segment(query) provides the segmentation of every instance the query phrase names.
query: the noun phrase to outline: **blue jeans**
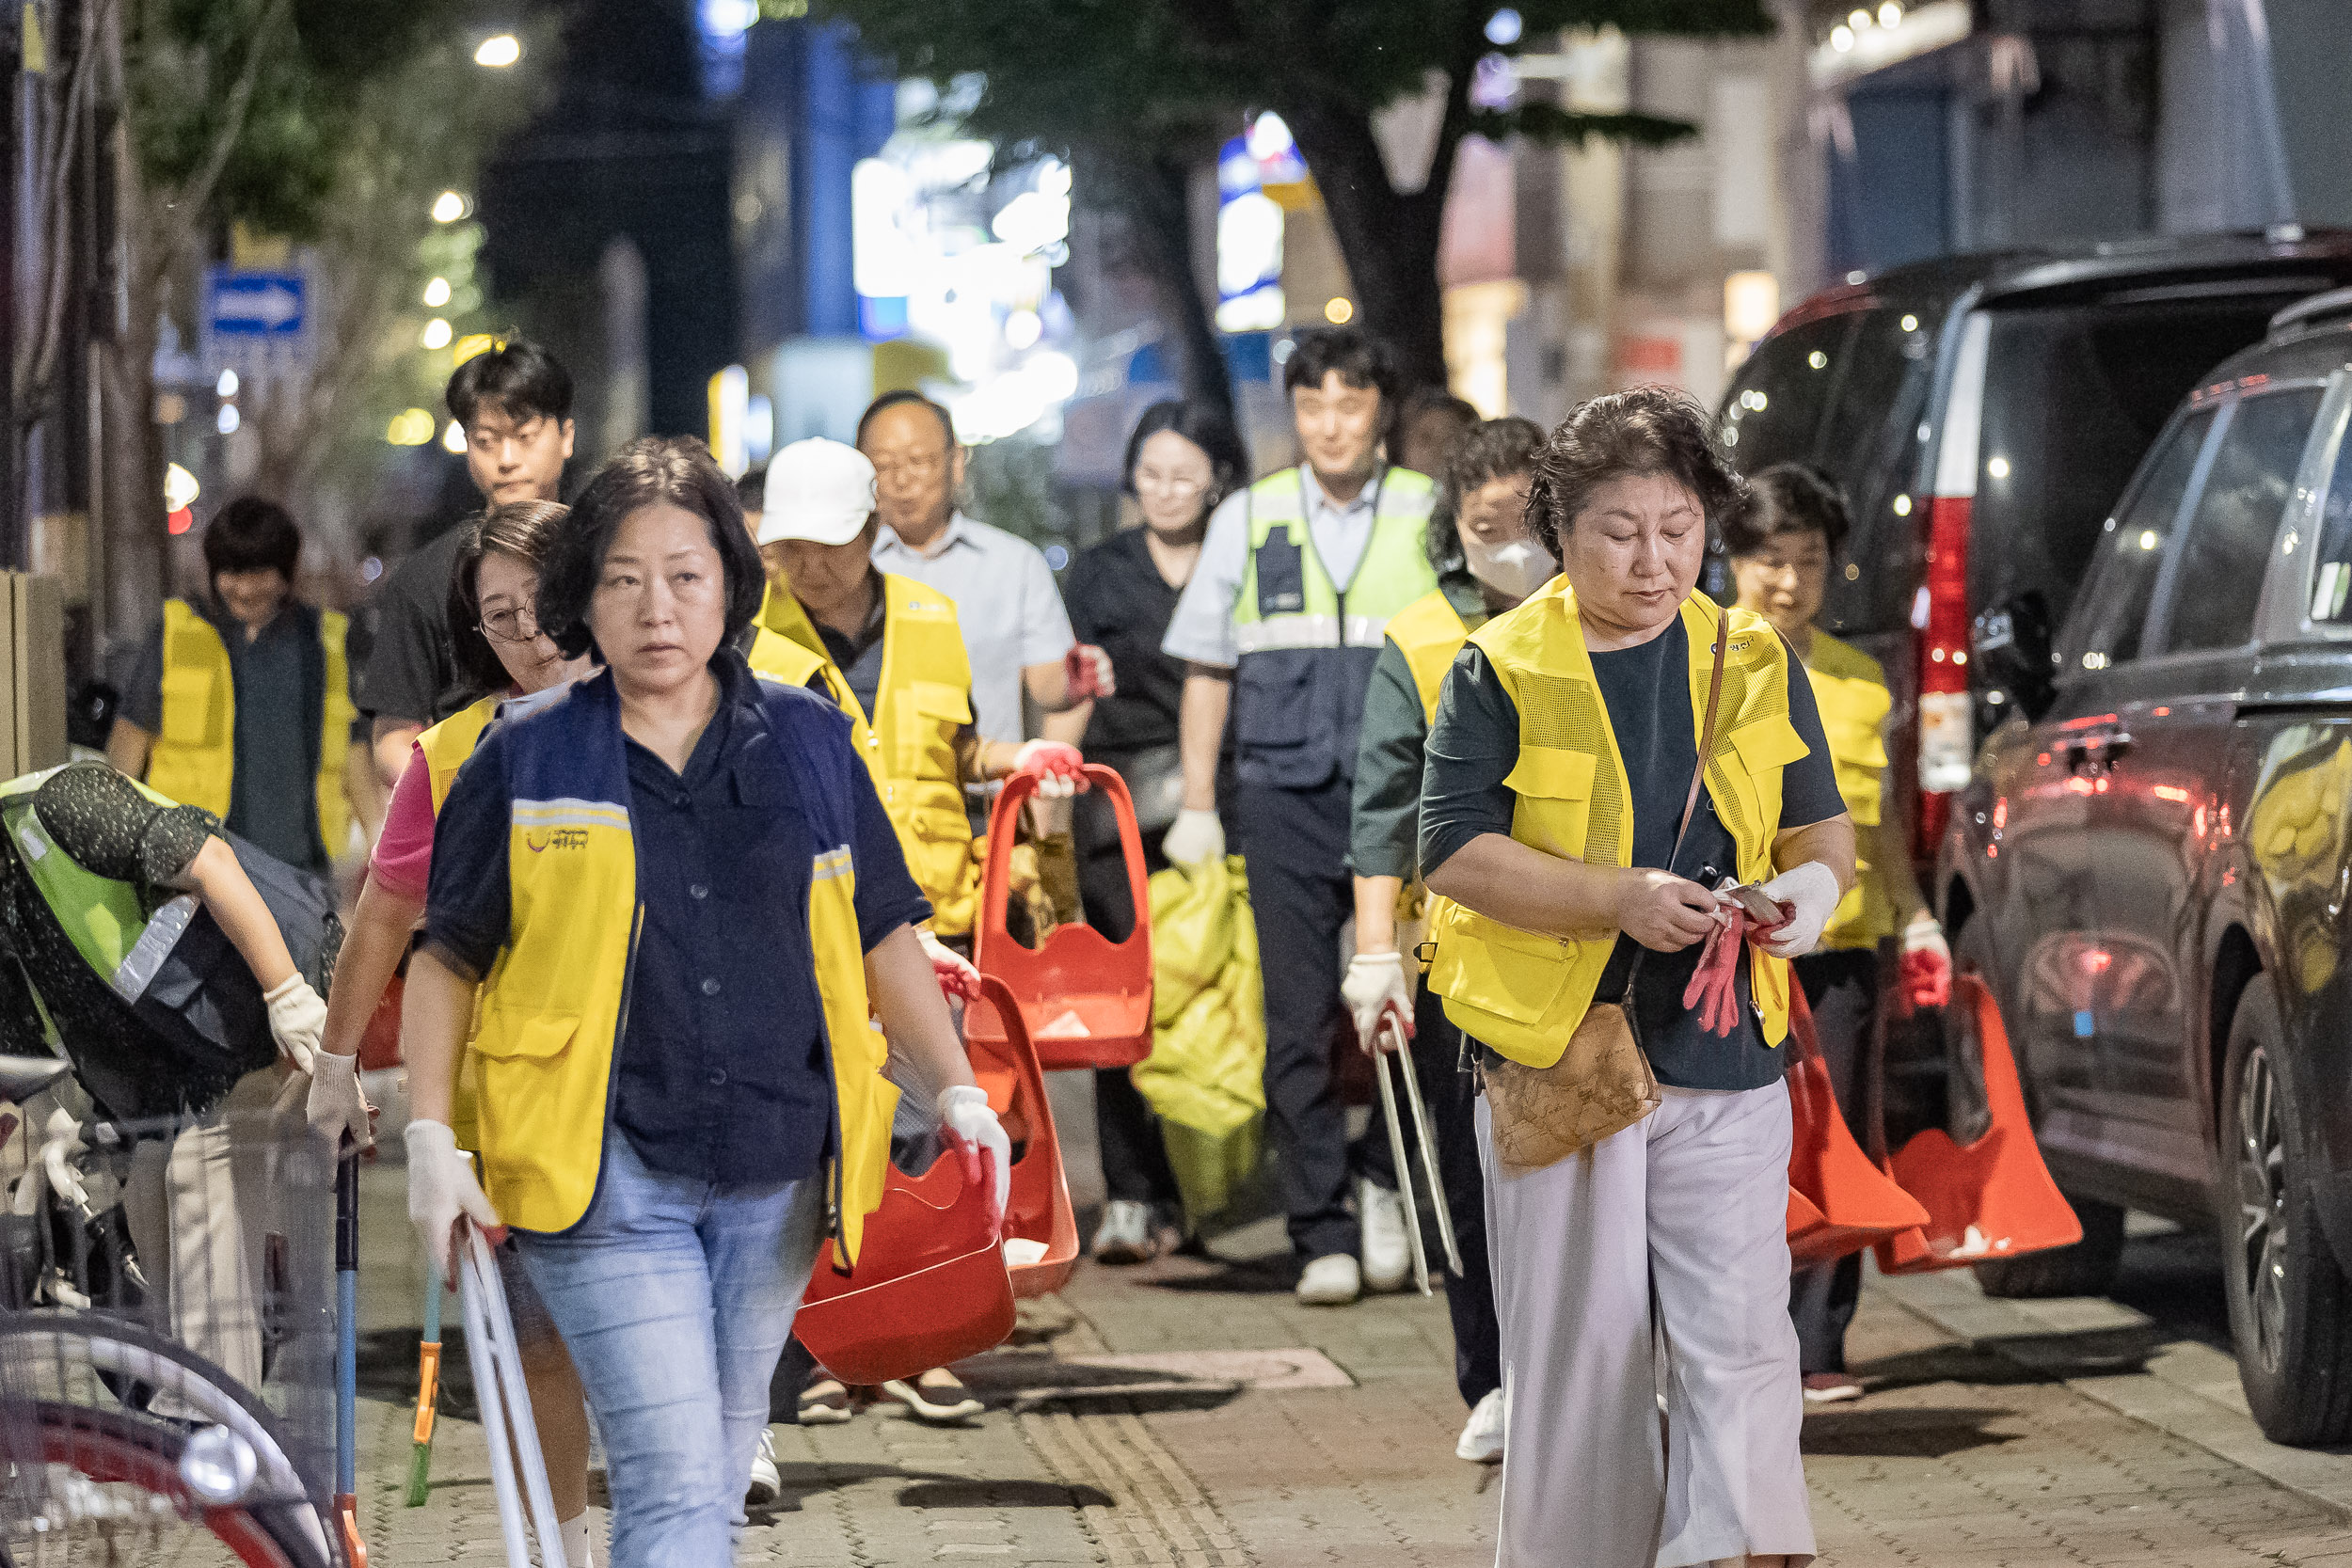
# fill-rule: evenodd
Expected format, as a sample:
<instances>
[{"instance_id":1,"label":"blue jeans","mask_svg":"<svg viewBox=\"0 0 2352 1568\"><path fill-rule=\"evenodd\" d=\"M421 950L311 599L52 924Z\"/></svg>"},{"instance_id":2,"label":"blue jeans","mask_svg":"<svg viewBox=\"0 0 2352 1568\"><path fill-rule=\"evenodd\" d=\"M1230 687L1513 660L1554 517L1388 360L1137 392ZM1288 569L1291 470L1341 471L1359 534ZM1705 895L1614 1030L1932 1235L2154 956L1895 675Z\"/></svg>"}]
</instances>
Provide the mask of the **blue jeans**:
<instances>
[{"instance_id":1,"label":"blue jeans","mask_svg":"<svg viewBox=\"0 0 2352 1568\"><path fill-rule=\"evenodd\" d=\"M607 1129L600 1188L580 1224L562 1234L516 1232L522 1259L576 1363L607 1451L612 1509L612 1568L707 1568L732 1560L731 1526L740 1522L750 1462L769 1415L769 1383L814 1264L821 1229L822 1176L791 1182L720 1186L649 1170L619 1131Z\"/></svg>"}]
</instances>

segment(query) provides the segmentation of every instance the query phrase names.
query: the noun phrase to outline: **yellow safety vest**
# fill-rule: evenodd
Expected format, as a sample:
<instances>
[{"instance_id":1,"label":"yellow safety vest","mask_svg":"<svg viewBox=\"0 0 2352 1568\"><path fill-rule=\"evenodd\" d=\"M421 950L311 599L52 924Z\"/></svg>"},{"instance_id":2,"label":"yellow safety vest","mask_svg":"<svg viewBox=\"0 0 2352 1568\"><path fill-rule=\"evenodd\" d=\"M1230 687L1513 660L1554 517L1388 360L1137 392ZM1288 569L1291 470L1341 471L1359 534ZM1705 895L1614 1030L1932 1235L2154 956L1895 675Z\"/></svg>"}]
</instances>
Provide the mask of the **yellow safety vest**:
<instances>
[{"instance_id":1,"label":"yellow safety vest","mask_svg":"<svg viewBox=\"0 0 2352 1568\"><path fill-rule=\"evenodd\" d=\"M504 1222L532 1231L561 1232L580 1221L596 1193L612 1090L611 1072L643 918L617 698L608 671L580 683L563 699L502 728L510 810L511 933L480 989L474 1051L481 1066L479 1146L487 1194ZM887 1044L870 1021L854 895L854 801L843 771L852 766L849 747L824 731L830 720L813 693L762 683L762 708L815 842L807 906L808 954L779 953L779 961L810 963L820 1000L836 1103L836 1142L830 1177L828 1226L841 1267L853 1263L865 1217L881 1204L897 1090L883 1076Z\"/></svg>"},{"instance_id":2,"label":"yellow safety vest","mask_svg":"<svg viewBox=\"0 0 2352 1568\"><path fill-rule=\"evenodd\" d=\"M416 740L427 768L432 808L437 817L464 762L470 756L508 695L501 692L482 698L452 717L425 729ZM473 1030L470 1026L453 1091L450 1125L459 1148L474 1149L479 1144L478 1112L479 1065L470 1045Z\"/></svg>"},{"instance_id":3,"label":"yellow safety vest","mask_svg":"<svg viewBox=\"0 0 2352 1568\"><path fill-rule=\"evenodd\" d=\"M229 650L218 630L184 600L169 599L163 606L162 727L151 748L147 783L180 803L199 806L225 819L230 811L234 785L234 684ZM356 709L350 699L345 641L348 618L331 610L316 611L326 668L316 800L319 832L330 860L341 854L349 841L351 818L343 786Z\"/></svg>"},{"instance_id":4,"label":"yellow safety vest","mask_svg":"<svg viewBox=\"0 0 2352 1568\"><path fill-rule=\"evenodd\" d=\"M1434 724L1444 678L1472 630L1440 588L1420 598L1389 620L1385 634L1404 657L1422 705L1425 725ZM1399 919L1421 918L1426 930L1434 930L1451 906L1451 901L1426 892L1417 877L1399 895Z\"/></svg>"},{"instance_id":5,"label":"yellow safety vest","mask_svg":"<svg viewBox=\"0 0 2352 1568\"><path fill-rule=\"evenodd\" d=\"M821 678L824 689L851 720L853 737L901 845L911 875L934 909L930 929L945 937L968 933L976 917L979 875L957 757L957 736L971 722L969 661L951 599L915 579L882 573L885 625L876 714L869 719L829 656L774 629L789 619L765 609L749 660L755 672L795 687Z\"/></svg>"},{"instance_id":6,"label":"yellow safety vest","mask_svg":"<svg viewBox=\"0 0 2352 1568\"><path fill-rule=\"evenodd\" d=\"M1882 667L1863 651L1816 629L1805 664L1844 802L1857 828L1872 828L1881 824L1883 778L1889 760L1883 731L1893 702ZM1873 865L1866 857L1858 857L1855 881L1837 906L1820 942L1822 949L1873 948L1882 937L1897 933L1896 913L1883 865ZM1865 850L1875 847L1867 837L1861 842Z\"/></svg>"},{"instance_id":7,"label":"yellow safety vest","mask_svg":"<svg viewBox=\"0 0 2352 1568\"><path fill-rule=\"evenodd\" d=\"M1629 867L1632 838L1629 784L1566 578L1561 577L1469 637L1486 656L1519 712L1519 754L1505 782L1517 796L1511 837L1550 855L1595 864ZM1554 1064L1589 1006L1619 936L1613 929L1573 940L1526 931L1454 904L1433 925L1434 955L1428 978L1454 1024L1508 1058L1540 1069ZM1788 715L1787 646L1766 621L1749 611L1733 609L1714 748L1705 768L1705 784L1719 818L1735 840L1739 879L1753 882L1772 876L1771 850L1781 815L1783 768L1809 753ZM1711 601L1694 593L1679 609L1688 641L1695 744L1704 722L1718 611ZM1751 947L1751 983L1768 1047L1777 1045L1788 1032L1788 962Z\"/></svg>"}]
</instances>

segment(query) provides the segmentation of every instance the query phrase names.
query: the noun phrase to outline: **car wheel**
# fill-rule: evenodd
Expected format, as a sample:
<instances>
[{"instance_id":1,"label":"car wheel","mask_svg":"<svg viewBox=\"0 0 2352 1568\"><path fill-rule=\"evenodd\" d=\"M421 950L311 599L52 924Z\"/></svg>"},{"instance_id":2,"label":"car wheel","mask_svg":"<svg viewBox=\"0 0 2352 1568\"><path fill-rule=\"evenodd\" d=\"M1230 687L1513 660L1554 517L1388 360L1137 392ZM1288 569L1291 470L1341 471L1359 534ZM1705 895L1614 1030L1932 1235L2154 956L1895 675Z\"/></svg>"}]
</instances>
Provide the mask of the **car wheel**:
<instances>
[{"instance_id":1,"label":"car wheel","mask_svg":"<svg viewBox=\"0 0 2352 1568\"><path fill-rule=\"evenodd\" d=\"M2104 1294L2112 1285L2121 1261L2124 1239L2124 1211L2121 1206L2065 1194L2082 1227L2084 1239L2076 1244L1974 1264L1974 1273L1984 1294L1991 1297L2019 1299ZM1992 951L1984 922L1972 920L1963 927L1953 952L1956 972L1984 975L1990 991L1997 999L2000 990L1993 984ZM2029 1105L2035 1097L2031 1084L2023 1085Z\"/></svg>"},{"instance_id":2,"label":"car wheel","mask_svg":"<svg viewBox=\"0 0 2352 1568\"><path fill-rule=\"evenodd\" d=\"M2230 1030L2219 1114L2220 1175L2217 1200L2229 1311L2243 1388L2255 1419L2270 1440L2284 1444L2327 1444L2352 1437L2352 1291L2321 1229L2312 1185L2312 1171L2293 1087L2292 1069L2269 978L2258 975L2242 996Z\"/></svg>"}]
</instances>

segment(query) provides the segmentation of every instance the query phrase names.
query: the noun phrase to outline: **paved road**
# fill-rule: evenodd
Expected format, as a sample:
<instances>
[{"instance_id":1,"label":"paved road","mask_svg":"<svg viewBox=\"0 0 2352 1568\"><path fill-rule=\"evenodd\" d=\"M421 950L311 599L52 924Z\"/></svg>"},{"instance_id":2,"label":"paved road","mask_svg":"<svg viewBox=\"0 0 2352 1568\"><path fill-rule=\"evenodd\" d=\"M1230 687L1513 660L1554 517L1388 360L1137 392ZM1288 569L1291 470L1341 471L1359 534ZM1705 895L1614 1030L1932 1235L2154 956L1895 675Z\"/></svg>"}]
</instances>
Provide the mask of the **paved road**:
<instances>
[{"instance_id":1,"label":"paved road","mask_svg":"<svg viewBox=\"0 0 2352 1568\"><path fill-rule=\"evenodd\" d=\"M1279 1237L1263 1226L1225 1239L1217 1260L1171 1259L1140 1271L1082 1270L1063 1297L1029 1306L1016 1344L966 1369L994 1407L972 1426L942 1432L876 1410L839 1429L777 1429L787 1498L746 1532L739 1561L866 1567L918 1563L1232 1565L1470 1568L1491 1562L1496 1496L1486 1472L1451 1457L1459 1419L1441 1302L1392 1296L1337 1312L1298 1308L1269 1257ZM2185 1328L2107 1303L1985 1303L1962 1275L1872 1284L1853 1335L1869 1398L1808 1417L1805 1446L1824 1562L1841 1568L1905 1564L2352 1565L2352 1484L2333 1497L2352 1460L2247 1448L2197 1324L2197 1243L2159 1238L2137 1242L2122 1294L2188 1306ZM403 1508L416 1296L394 1170L371 1172L362 1494L376 1563L501 1561L480 1430L462 1418L444 1420L429 1503Z\"/></svg>"}]
</instances>

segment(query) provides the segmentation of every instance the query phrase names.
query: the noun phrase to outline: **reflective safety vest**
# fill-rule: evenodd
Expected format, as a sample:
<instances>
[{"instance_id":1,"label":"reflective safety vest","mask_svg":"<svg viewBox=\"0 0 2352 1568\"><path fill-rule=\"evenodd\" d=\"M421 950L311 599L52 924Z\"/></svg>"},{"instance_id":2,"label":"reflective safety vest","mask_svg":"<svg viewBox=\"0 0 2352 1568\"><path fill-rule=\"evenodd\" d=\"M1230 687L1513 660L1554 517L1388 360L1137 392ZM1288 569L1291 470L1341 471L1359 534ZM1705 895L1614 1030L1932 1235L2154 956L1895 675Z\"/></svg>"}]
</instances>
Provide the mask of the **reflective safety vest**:
<instances>
[{"instance_id":1,"label":"reflective safety vest","mask_svg":"<svg viewBox=\"0 0 2352 1568\"><path fill-rule=\"evenodd\" d=\"M437 817L464 762L471 755L508 695L497 693L483 698L421 733L416 743L427 768L432 809ZM471 1029L466 1049L461 1053L449 1121L459 1148L472 1149L478 1146L479 1131L476 1104L479 1074L478 1063L470 1046Z\"/></svg>"},{"instance_id":2,"label":"reflective safety vest","mask_svg":"<svg viewBox=\"0 0 2352 1568\"><path fill-rule=\"evenodd\" d=\"M884 610L883 654L875 716L866 715L842 673L823 651L771 629L787 618L764 610L749 660L755 672L797 688L820 679L825 691L851 720L853 742L868 768L915 881L934 909L930 928L941 936L960 936L972 929L980 879L957 757L957 737L971 721L969 660L951 599L910 578L882 574Z\"/></svg>"},{"instance_id":3,"label":"reflective safety vest","mask_svg":"<svg viewBox=\"0 0 2352 1568\"><path fill-rule=\"evenodd\" d=\"M1333 583L1313 546L1307 519L1307 471L1303 467L1268 475L1248 490L1248 558L1232 616L1238 658L1232 711L1238 775L1244 782L1295 789L1315 788L1336 777L1353 779L1364 697L1389 620L1437 586L1423 548L1434 487L1426 475L1390 467L1376 482L1371 536L1355 575L1343 590Z\"/></svg>"},{"instance_id":4,"label":"reflective safety vest","mask_svg":"<svg viewBox=\"0 0 2352 1568\"><path fill-rule=\"evenodd\" d=\"M1804 660L1843 800L1858 830L1881 824L1883 777L1889 761L1883 731L1893 703L1882 666L1857 648L1816 629ZM1897 930L1894 902L1887 885L1887 868L1871 864L1866 852L1877 847L1870 836L1862 837L1854 884L1839 903L1820 940L1822 949L1869 948Z\"/></svg>"},{"instance_id":5,"label":"reflective safety vest","mask_svg":"<svg viewBox=\"0 0 2352 1568\"><path fill-rule=\"evenodd\" d=\"M33 796L59 769L52 768L0 784L0 820L15 856L78 953L125 1003L137 1003L201 907L193 894L177 894L150 908L132 883L104 878L87 870L57 846L34 808ZM153 787L132 781L143 796L165 809L176 804Z\"/></svg>"},{"instance_id":6,"label":"reflective safety vest","mask_svg":"<svg viewBox=\"0 0 2352 1568\"><path fill-rule=\"evenodd\" d=\"M1511 837L1550 855L1598 865L1629 866L1632 839L1629 787L1566 578L1558 577L1518 607L1488 622L1470 637L1486 655L1519 714L1519 753L1505 782L1517 796ZM1428 980L1454 1024L1510 1059L1539 1068L1554 1064L1590 1005L1619 932L1564 939L1514 927L1456 904L1431 928L1435 946ZM1783 768L1809 753L1788 715L1787 646L1762 617L1735 608L1706 787L1719 818L1735 840L1739 878L1749 882L1767 879L1781 812ZM1694 593L1679 609L1689 643L1694 746L1703 726L1718 613L1711 601ZM1750 946L1751 982L1767 1046L1777 1045L1788 1032L1788 962Z\"/></svg>"},{"instance_id":7,"label":"reflective safety vest","mask_svg":"<svg viewBox=\"0 0 2352 1568\"><path fill-rule=\"evenodd\" d=\"M234 683L230 653L219 630L188 603L173 598L164 605L161 730L152 744L147 782L172 801L199 806L226 820L231 808L234 784ZM319 715L319 750L315 788L318 831L330 860L343 851L350 838L351 816L343 786L356 709L350 698L345 642L348 618L339 612L294 607L298 615L314 616L324 657L324 698Z\"/></svg>"},{"instance_id":8,"label":"reflective safety vest","mask_svg":"<svg viewBox=\"0 0 2352 1568\"><path fill-rule=\"evenodd\" d=\"M608 671L582 681L559 701L502 727L510 809L511 933L479 989L474 1051L480 1065L479 1146L487 1194L504 1222L536 1232L563 1232L581 1220L596 1192L614 1088L614 1062L644 909L639 895L627 763L616 692ZM887 1045L870 1022L855 901L853 752L836 713L814 691L761 682L761 714L777 744L756 752L788 773L783 786L808 821L815 848L805 914L809 951L778 953L779 962L809 964L817 989L835 1097L826 1225L841 1267L853 1263L865 1219L882 1196L896 1088L882 1077Z\"/></svg>"}]
</instances>

